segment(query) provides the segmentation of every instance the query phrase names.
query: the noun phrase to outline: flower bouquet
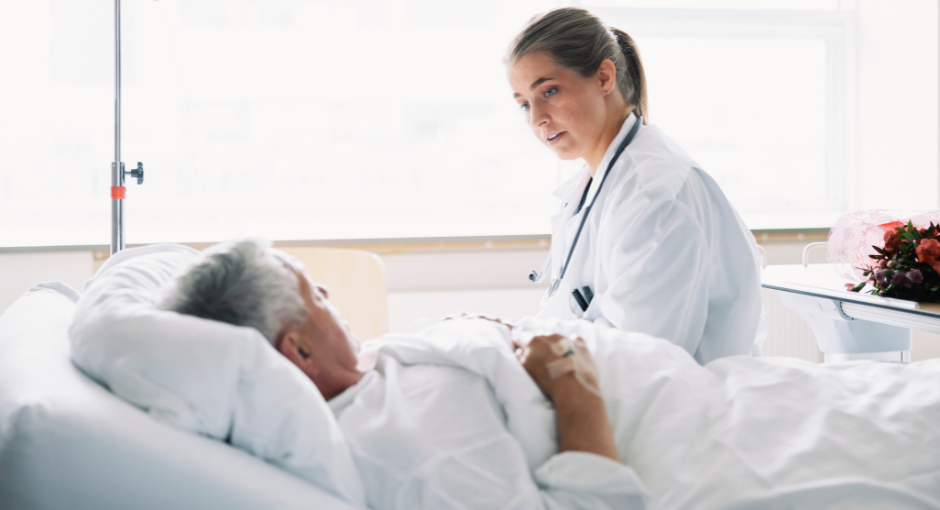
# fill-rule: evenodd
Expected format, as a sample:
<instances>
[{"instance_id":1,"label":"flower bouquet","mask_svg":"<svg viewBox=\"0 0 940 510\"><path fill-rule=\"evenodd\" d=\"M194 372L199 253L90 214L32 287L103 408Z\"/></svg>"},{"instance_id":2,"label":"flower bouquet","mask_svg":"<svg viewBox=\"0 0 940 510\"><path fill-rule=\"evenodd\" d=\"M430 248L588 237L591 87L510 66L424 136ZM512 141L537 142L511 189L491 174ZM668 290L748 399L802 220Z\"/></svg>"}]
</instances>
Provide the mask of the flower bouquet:
<instances>
[{"instance_id":1,"label":"flower bouquet","mask_svg":"<svg viewBox=\"0 0 940 510\"><path fill-rule=\"evenodd\" d=\"M911 220L906 223L896 221L880 225L884 230L883 247L873 246L875 253L868 256L873 263L859 269L866 280L856 284L846 284L847 289L858 293L869 283L873 288L872 295L919 301L940 302L940 241L940 226L930 222L927 228L916 228Z\"/></svg>"}]
</instances>

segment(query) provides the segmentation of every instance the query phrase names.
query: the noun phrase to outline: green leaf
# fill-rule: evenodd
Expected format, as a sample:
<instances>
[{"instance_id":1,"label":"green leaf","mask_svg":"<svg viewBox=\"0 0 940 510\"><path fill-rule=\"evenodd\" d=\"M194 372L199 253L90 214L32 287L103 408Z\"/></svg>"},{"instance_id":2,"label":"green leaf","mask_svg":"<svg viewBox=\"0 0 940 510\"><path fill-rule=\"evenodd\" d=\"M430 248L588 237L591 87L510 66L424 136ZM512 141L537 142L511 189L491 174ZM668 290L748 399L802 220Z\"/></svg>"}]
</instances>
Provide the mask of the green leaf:
<instances>
[{"instance_id":1,"label":"green leaf","mask_svg":"<svg viewBox=\"0 0 940 510\"><path fill-rule=\"evenodd\" d=\"M916 238L916 236L912 233L906 232L902 234L901 233L901 237L908 240L915 240Z\"/></svg>"}]
</instances>

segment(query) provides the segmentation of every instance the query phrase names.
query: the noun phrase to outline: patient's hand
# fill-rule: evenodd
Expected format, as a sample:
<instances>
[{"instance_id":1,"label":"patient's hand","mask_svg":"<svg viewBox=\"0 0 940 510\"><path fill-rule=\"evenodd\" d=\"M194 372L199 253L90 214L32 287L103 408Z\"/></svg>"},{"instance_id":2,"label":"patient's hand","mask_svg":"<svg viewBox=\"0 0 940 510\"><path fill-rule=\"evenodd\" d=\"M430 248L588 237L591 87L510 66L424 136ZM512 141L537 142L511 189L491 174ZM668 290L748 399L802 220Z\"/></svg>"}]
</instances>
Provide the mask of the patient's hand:
<instances>
[{"instance_id":1,"label":"patient's hand","mask_svg":"<svg viewBox=\"0 0 940 510\"><path fill-rule=\"evenodd\" d=\"M545 336L536 336L525 346L518 346L517 354L523 366L544 394L554 402L556 419L559 435L559 451L576 451L592 453L620 461L609 420L606 413L605 401L597 388L597 381L593 371L593 360L582 338L562 343L567 337L557 334ZM564 365L569 356L579 357L592 368L579 376L573 371L565 369L555 373L555 378L551 377L552 363L559 362Z\"/></svg>"},{"instance_id":2,"label":"patient's hand","mask_svg":"<svg viewBox=\"0 0 940 510\"><path fill-rule=\"evenodd\" d=\"M462 313L451 315L444 318L443 320L472 319L479 319L488 320L505 326L511 330L515 327L514 323L495 317L479 314L474 314L463 312Z\"/></svg>"},{"instance_id":3,"label":"patient's hand","mask_svg":"<svg viewBox=\"0 0 940 510\"><path fill-rule=\"evenodd\" d=\"M526 346L516 344L516 354L525 369L548 399L554 400L554 381L550 374L548 366L553 362L564 357L556 346L568 337L558 334L544 336L534 336ZM591 356L581 338L577 338L573 340L579 356Z\"/></svg>"}]
</instances>

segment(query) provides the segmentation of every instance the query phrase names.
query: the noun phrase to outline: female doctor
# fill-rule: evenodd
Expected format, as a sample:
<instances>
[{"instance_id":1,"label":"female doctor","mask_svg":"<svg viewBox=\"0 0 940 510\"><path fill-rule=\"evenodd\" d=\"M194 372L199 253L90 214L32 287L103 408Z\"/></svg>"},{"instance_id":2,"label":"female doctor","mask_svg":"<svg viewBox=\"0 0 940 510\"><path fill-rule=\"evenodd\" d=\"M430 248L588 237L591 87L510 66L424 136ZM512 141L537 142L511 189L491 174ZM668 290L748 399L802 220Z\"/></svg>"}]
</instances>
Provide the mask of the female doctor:
<instances>
[{"instance_id":1,"label":"female doctor","mask_svg":"<svg viewBox=\"0 0 940 510\"><path fill-rule=\"evenodd\" d=\"M626 331L641 332L669 340L686 349L701 365L722 356L759 353L758 327L761 320L760 271L755 240L715 182L682 148L646 120L647 100L644 73L635 42L624 32L608 27L585 9L563 8L535 17L512 43L507 60L509 81L515 98L537 138L564 160L580 158L585 162L583 169L554 192L563 204L559 213L552 217L551 273L553 282L542 301L541 317L581 318ZM549 263L541 271L530 276L535 282L545 277Z\"/></svg>"}]
</instances>

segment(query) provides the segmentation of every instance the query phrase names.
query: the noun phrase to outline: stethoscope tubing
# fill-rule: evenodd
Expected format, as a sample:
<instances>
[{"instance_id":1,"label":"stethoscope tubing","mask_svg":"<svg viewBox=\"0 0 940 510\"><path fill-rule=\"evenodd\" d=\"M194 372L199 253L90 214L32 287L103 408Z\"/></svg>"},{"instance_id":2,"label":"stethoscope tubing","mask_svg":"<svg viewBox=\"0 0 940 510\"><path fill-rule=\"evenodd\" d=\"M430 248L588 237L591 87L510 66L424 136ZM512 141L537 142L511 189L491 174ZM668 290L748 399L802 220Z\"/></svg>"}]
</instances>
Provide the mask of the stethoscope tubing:
<instances>
[{"instance_id":1,"label":"stethoscope tubing","mask_svg":"<svg viewBox=\"0 0 940 510\"><path fill-rule=\"evenodd\" d=\"M569 266L575 249L577 245L587 219L602 190L605 183L611 172L612 168L619 158L622 153L632 141L638 131L642 121L642 116L637 116L636 121L617 149L608 166L591 202L585 209L569 250L568 255L558 277L553 279L552 285L549 290L549 296L552 296L563 279ZM531 272L529 276L530 280L536 283L540 283L544 278L551 263L552 257L550 252L544 264L542 269L539 273Z\"/></svg>"}]
</instances>

